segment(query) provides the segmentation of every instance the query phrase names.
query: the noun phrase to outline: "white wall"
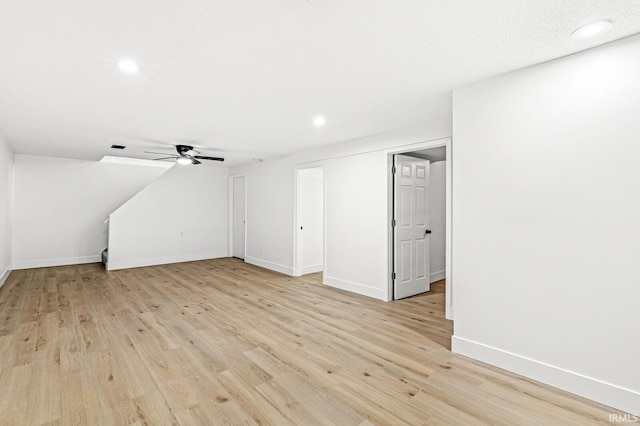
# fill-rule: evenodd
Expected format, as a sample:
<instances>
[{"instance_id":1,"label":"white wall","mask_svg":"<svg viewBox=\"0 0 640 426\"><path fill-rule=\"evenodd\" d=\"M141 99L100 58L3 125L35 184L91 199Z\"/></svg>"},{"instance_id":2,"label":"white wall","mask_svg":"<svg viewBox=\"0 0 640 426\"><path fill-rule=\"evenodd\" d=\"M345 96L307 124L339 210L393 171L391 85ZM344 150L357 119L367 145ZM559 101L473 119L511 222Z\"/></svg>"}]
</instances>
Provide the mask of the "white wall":
<instances>
[{"instance_id":1,"label":"white wall","mask_svg":"<svg viewBox=\"0 0 640 426\"><path fill-rule=\"evenodd\" d=\"M340 288L380 299L385 301L390 272L388 266L388 159L387 152L380 151L371 153L338 158L327 161L326 168L326 222L327 234L326 262L324 276L324 283Z\"/></svg>"},{"instance_id":2,"label":"white wall","mask_svg":"<svg viewBox=\"0 0 640 426\"><path fill-rule=\"evenodd\" d=\"M107 226L103 223L112 211L159 176L166 170L160 168L15 154L15 165L13 239L13 269L95 262L100 261L100 254L107 245Z\"/></svg>"},{"instance_id":3,"label":"white wall","mask_svg":"<svg viewBox=\"0 0 640 426\"><path fill-rule=\"evenodd\" d=\"M430 281L434 282L445 278L446 228L446 162L444 161L430 163L430 228L432 232L430 235Z\"/></svg>"},{"instance_id":4,"label":"white wall","mask_svg":"<svg viewBox=\"0 0 640 426\"><path fill-rule=\"evenodd\" d=\"M0 286L3 285L12 268L12 255L11 251L12 235L13 174L14 164L14 154L10 146L0 135Z\"/></svg>"},{"instance_id":5,"label":"white wall","mask_svg":"<svg viewBox=\"0 0 640 426\"><path fill-rule=\"evenodd\" d=\"M640 310L640 132L640 36L635 36L597 49L474 84L454 91L453 198L453 259L455 328L452 350L636 414L640 413L640 342L639 336Z\"/></svg>"},{"instance_id":6,"label":"white wall","mask_svg":"<svg viewBox=\"0 0 640 426\"><path fill-rule=\"evenodd\" d=\"M293 248L292 244L293 234L293 181L294 177L293 164L285 159L278 159L254 164L247 167L236 167L229 172L233 175L243 173L247 173L247 180L246 195L247 199L246 234L246 262L265 267L288 274L293 276Z\"/></svg>"},{"instance_id":7,"label":"white wall","mask_svg":"<svg viewBox=\"0 0 640 426\"><path fill-rule=\"evenodd\" d=\"M110 216L109 231L109 254L108 269L112 270L126 268L214 258L227 256L228 228L228 169L219 165L205 163L195 166L175 166L122 206Z\"/></svg>"},{"instance_id":8,"label":"white wall","mask_svg":"<svg viewBox=\"0 0 640 426\"><path fill-rule=\"evenodd\" d=\"M298 227L297 231L300 235L300 262L301 260L300 270L302 275L310 273L318 272L323 270L323 256L324 246L323 242L324 234L324 173L323 168L317 167L299 170L298 183L299 187L298 196L299 214Z\"/></svg>"},{"instance_id":9,"label":"white wall","mask_svg":"<svg viewBox=\"0 0 640 426\"><path fill-rule=\"evenodd\" d=\"M233 168L231 175L247 173L247 262L293 275L294 213L294 189L295 167L303 165L325 165L326 253L323 278L327 284L386 300L389 277L388 252L388 152L405 146L407 151L422 142L451 136L451 99L448 93L434 98L431 109L425 112L425 125L369 137ZM355 207L359 214L351 214Z\"/></svg>"}]
</instances>

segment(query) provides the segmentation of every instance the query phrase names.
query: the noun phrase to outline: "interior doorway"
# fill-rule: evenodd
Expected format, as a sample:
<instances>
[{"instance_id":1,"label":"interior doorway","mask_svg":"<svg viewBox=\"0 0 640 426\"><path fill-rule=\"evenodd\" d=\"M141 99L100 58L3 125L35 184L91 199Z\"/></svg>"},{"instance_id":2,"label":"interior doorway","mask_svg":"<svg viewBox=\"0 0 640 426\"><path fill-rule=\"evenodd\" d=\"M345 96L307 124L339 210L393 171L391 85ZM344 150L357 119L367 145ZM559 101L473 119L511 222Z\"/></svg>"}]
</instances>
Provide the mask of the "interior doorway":
<instances>
[{"instance_id":1,"label":"interior doorway","mask_svg":"<svg viewBox=\"0 0 640 426\"><path fill-rule=\"evenodd\" d=\"M431 283L438 282L438 290L443 284L445 289L445 315L447 319L453 319L452 301L451 256L451 139L445 139L417 145L407 150L389 153L389 207L390 223L389 234L390 270L389 299L397 299L429 291ZM419 209L425 210L422 214Z\"/></svg>"},{"instance_id":2,"label":"interior doorway","mask_svg":"<svg viewBox=\"0 0 640 426\"><path fill-rule=\"evenodd\" d=\"M323 271L324 267L324 166L296 168L296 189L295 252L294 275L299 276Z\"/></svg>"},{"instance_id":3,"label":"interior doorway","mask_svg":"<svg viewBox=\"0 0 640 426\"><path fill-rule=\"evenodd\" d=\"M230 240L231 244L231 256L240 259L244 260L246 253L246 175L240 175L231 177L231 227L231 236Z\"/></svg>"}]
</instances>

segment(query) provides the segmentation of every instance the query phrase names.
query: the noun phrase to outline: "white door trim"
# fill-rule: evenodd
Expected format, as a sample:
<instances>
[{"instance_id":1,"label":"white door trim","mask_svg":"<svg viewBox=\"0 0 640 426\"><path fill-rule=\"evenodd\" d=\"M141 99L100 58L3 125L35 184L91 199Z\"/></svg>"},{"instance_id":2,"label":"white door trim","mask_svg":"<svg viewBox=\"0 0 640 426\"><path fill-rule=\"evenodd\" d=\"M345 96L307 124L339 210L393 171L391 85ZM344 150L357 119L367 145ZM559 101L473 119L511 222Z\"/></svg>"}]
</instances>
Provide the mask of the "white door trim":
<instances>
[{"instance_id":1,"label":"white door trim","mask_svg":"<svg viewBox=\"0 0 640 426\"><path fill-rule=\"evenodd\" d=\"M294 166L294 173L293 216L294 227L293 230L293 276L301 276L301 253L300 232L298 232L300 221L300 207L299 202L300 180L300 171L307 169L322 168L323 172L323 238L323 259L326 259L326 182L325 167L324 162L311 162Z\"/></svg>"},{"instance_id":2,"label":"white door trim","mask_svg":"<svg viewBox=\"0 0 640 426\"><path fill-rule=\"evenodd\" d=\"M393 300L393 280L391 276L394 266L393 261L394 245L392 221L393 217L393 178L392 171L394 155L425 149L441 147L445 147L446 153L445 176L446 186L445 197L446 221L445 234L446 244L445 253L446 257L445 262L445 278L446 282L445 291L445 317L450 320L454 320L452 261L452 183L452 168L453 164L452 151L452 138L445 138L436 140L413 144L410 146L398 147L388 151L388 218L387 222L388 230L388 265L389 271L387 293L387 300Z\"/></svg>"},{"instance_id":3,"label":"white door trim","mask_svg":"<svg viewBox=\"0 0 640 426\"><path fill-rule=\"evenodd\" d=\"M244 215L245 219L244 228L244 240L245 251L244 256L246 260L247 242L247 187L248 189L247 180L247 173L232 175L229 176L228 205L228 256L233 258L233 230L234 224L233 220L234 190L234 179L244 177L244 183L245 187L244 194Z\"/></svg>"}]
</instances>

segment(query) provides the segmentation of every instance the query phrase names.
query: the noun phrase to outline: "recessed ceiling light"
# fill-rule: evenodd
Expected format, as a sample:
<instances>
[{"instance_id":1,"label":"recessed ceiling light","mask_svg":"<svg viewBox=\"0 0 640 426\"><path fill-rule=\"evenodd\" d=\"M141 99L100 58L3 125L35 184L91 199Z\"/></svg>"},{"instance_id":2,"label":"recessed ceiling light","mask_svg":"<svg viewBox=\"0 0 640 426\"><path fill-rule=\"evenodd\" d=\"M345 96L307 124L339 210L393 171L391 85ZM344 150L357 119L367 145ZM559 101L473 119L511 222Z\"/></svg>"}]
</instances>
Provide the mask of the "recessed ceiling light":
<instances>
[{"instance_id":1,"label":"recessed ceiling light","mask_svg":"<svg viewBox=\"0 0 640 426\"><path fill-rule=\"evenodd\" d=\"M571 39L584 39L593 37L604 34L610 30L613 25L611 21L606 20L602 20L585 25L575 30L571 35Z\"/></svg>"},{"instance_id":2,"label":"recessed ceiling light","mask_svg":"<svg viewBox=\"0 0 640 426\"><path fill-rule=\"evenodd\" d=\"M141 67L135 62L131 60L127 59L122 59L118 64L119 67L121 71L129 73L135 73L140 71Z\"/></svg>"},{"instance_id":3,"label":"recessed ceiling light","mask_svg":"<svg viewBox=\"0 0 640 426\"><path fill-rule=\"evenodd\" d=\"M313 125L317 127L322 127L326 124L326 120L325 118L321 116L318 116L313 119Z\"/></svg>"}]
</instances>

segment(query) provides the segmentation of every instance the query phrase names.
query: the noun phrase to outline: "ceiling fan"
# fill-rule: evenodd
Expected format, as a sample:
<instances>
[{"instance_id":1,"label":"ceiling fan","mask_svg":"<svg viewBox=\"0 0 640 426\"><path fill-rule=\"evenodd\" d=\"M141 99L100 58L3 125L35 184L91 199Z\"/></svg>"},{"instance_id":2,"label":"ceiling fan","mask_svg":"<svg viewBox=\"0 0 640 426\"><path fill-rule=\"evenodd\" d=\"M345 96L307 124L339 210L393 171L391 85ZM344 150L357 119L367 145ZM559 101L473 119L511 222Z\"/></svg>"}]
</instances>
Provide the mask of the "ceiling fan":
<instances>
[{"instance_id":1,"label":"ceiling fan","mask_svg":"<svg viewBox=\"0 0 640 426\"><path fill-rule=\"evenodd\" d=\"M153 160L159 160L176 159L176 162L183 165L194 164L194 165L201 164L201 160L224 161L224 158L220 157L201 156L199 151L194 150L193 146L187 145L175 145L178 155L169 155L168 153L164 153L145 151L143 152L153 154L168 155L167 157L157 158Z\"/></svg>"}]
</instances>

